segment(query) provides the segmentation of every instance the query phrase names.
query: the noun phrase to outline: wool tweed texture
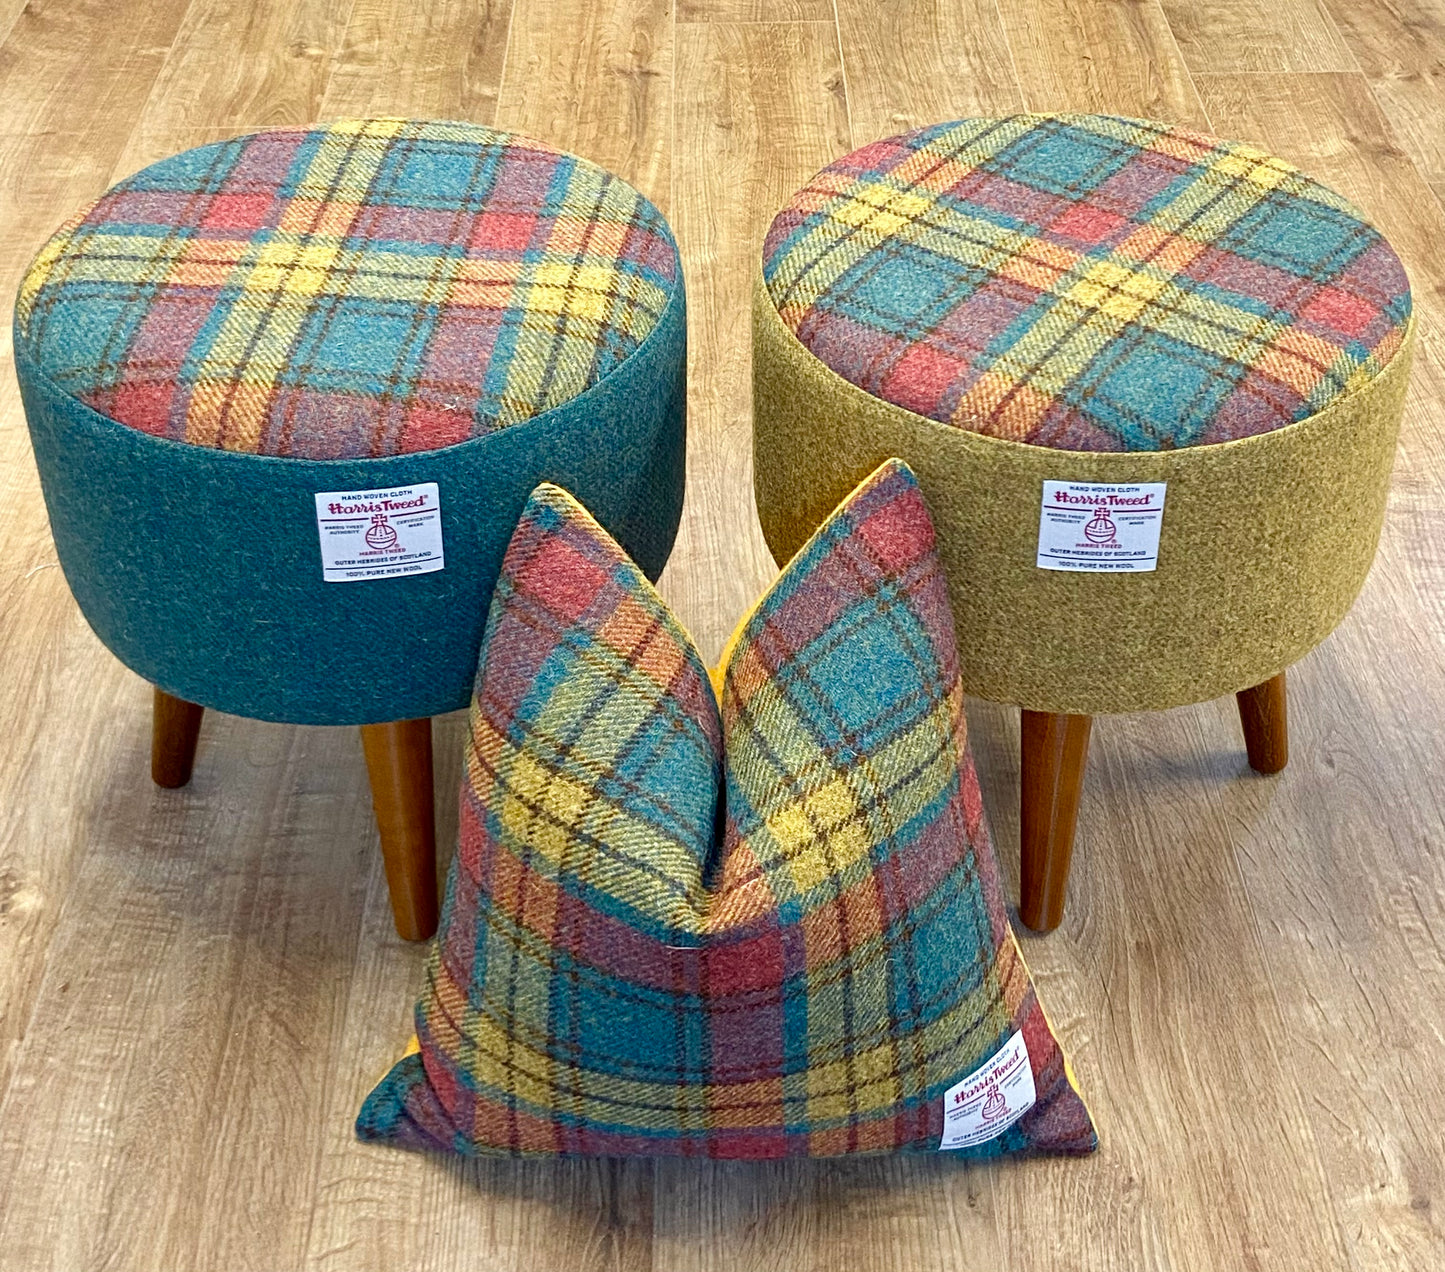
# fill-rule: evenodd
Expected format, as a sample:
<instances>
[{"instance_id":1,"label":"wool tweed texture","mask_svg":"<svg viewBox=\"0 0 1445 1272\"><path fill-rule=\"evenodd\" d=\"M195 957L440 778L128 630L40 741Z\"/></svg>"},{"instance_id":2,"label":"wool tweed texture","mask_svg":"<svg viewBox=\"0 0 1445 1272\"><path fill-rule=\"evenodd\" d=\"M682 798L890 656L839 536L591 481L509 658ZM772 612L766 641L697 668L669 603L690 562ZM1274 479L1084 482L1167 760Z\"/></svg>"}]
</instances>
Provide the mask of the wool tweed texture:
<instances>
[{"instance_id":1,"label":"wool tweed texture","mask_svg":"<svg viewBox=\"0 0 1445 1272\"><path fill-rule=\"evenodd\" d=\"M504 132L468 123L362 118L307 129L278 129L200 147L157 163L114 187L45 243L23 281L17 304L17 335L35 364L61 390L129 428L196 445L274 456L325 459L372 458L447 447L527 421L580 395L626 361L653 330L681 280L675 244L659 210L627 183L591 162Z\"/></svg>"},{"instance_id":2,"label":"wool tweed texture","mask_svg":"<svg viewBox=\"0 0 1445 1272\"><path fill-rule=\"evenodd\" d=\"M714 688L689 636L626 555L564 490L539 486L508 549L478 670L461 790L461 839L416 1021L418 1044L368 1097L356 1125L362 1139L462 1153L590 1153L764 1158L939 1148L945 1091L1022 1030L1039 1094L1035 1108L976 1152L1090 1152L1096 1138L1009 928L965 729L951 618L926 506L907 467L891 462L872 475L803 550L734 635Z\"/></svg>"},{"instance_id":3,"label":"wool tweed texture","mask_svg":"<svg viewBox=\"0 0 1445 1272\"><path fill-rule=\"evenodd\" d=\"M766 236L762 266L768 297L803 346L838 375L882 400L931 419L989 436L1070 451L1157 451L1231 441L1288 426L1358 391L1376 377L1401 346L1412 309L1408 280L1391 247L1346 200L1264 151L1161 123L1104 116L1062 114L970 119L927 127L863 147L823 169L779 213Z\"/></svg>"},{"instance_id":4,"label":"wool tweed texture","mask_svg":"<svg viewBox=\"0 0 1445 1272\"><path fill-rule=\"evenodd\" d=\"M1039 1098L1029 1113L971 1153L1091 1151L1097 1141L1009 928L967 741L949 608L926 506L908 469L894 461L869 478L806 546L735 634L714 687L689 637L637 569L573 498L554 486L539 487L516 530L492 605L473 700L462 790L460 841L416 1019L417 1043L366 1100L356 1126L361 1139L463 1154L612 1154L762 1158L938 1148L945 1091L1022 1030Z\"/></svg>"}]
</instances>

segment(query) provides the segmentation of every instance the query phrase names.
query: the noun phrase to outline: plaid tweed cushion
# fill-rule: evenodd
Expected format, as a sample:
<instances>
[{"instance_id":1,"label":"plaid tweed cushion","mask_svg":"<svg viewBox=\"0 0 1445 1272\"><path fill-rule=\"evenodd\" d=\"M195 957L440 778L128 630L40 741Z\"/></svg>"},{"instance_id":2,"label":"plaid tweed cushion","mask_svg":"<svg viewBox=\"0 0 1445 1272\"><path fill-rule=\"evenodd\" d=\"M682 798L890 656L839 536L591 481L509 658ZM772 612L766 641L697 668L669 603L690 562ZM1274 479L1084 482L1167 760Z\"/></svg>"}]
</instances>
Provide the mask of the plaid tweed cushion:
<instances>
[{"instance_id":1,"label":"plaid tweed cushion","mask_svg":"<svg viewBox=\"0 0 1445 1272\"><path fill-rule=\"evenodd\" d=\"M581 507L557 487L539 487L516 532L491 609L471 715L458 851L416 1021L417 1043L367 1099L356 1125L362 1139L467 1154L644 1154L754 1158L940 1148L946 1094L1001 1052L1023 1045L1037 1101L964 1151L1089 1152L1097 1141L1010 931L966 735L951 617L927 511L910 471L892 460L861 486L812 539L734 636L715 691L691 641L638 570Z\"/></svg>"},{"instance_id":2,"label":"plaid tweed cushion","mask_svg":"<svg viewBox=\"0 0 1445 1272\"><path fill-rule=\"evenodd\" d=\"M121 182L44 245L23 281L17 307L17 337L56 386L122 424L177 441L266 455L323 459L385 456L449 446L531 418L582 393L627 359L652 330L680 278L675 245L660 212L632 187L594 164L507 133L463 123L371 119L257 133L186 151Z\"/></svg>"},{"instance_id":3,"label":"plaid tweed cushion","mask_svg":"<svg viewBox=\"0 0 1445 1272\"><path fill-rule=\"evenodd\" d=\"M800 342L834 372L881 400L962 429L1036 445L1082 451L1144 451L1218 443L1272 430L1309 416L1375 377L1401 344L1412 308L1408 280L1393 250L1349 202L1261 150L1158 123L1091 115L1035 115L960 121L922 129L863 147L824 169L778 214L765 240L763 272L768 295Z\"/></svg>"}]
</instances>

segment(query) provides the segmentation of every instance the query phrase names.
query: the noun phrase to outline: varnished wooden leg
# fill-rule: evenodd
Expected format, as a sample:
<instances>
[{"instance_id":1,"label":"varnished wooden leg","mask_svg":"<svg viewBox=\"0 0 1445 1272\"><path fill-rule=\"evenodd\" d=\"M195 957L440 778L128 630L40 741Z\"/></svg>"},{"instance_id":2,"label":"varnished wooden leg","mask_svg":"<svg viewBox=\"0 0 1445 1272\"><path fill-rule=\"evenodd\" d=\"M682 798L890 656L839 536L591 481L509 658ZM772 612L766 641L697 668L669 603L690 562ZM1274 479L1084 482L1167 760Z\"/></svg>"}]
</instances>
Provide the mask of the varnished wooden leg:
<instances>
[{"instance_id":1,"label":"varnished wooden leg","mask_svg":"<svg viewBox=\"0 0 1445 1272\"><path fill-rule=\"evenodd\" d=\"M406 940L424 940L435 934L438 918L436 878L431 719L420 719L362 726L360 730L368 770L396 929Z\"/></svg>"},{"instance_id":2,"label":"varnished wooden leg","mask_svg":"<svg viewBox=\"0 0 1445 1272\"><path fill-rule=\"evenodd\" d=\"M1258 772L1269 774L1280 772L1286 765L1288 760L1287 708L1285 672L1281 672L1269 681L1236 694L1250 766Z\"/></svg>"},{"instance_id":3,"label":"varnished wooden leg","mask_svg":"<svg viewBox=\"0 0 1445 1272\"><path fill-rule=\"evenodd\" d=\"M1022 711L1021 752L1021 807L1022 877L1020 915L1024 923L1036 931L1053 931L1062 919L1075 830L1076 818L1092 723L1090 716Z\"/></svg>"},{"instance_id":4,"label":"varnished wooden leg","mask_svg":"<svg viewBox=\"0 0 1445 1272\"><path fill-rule=\"evenodd\" d=\"M151 770L153 781L164 789L184 787L190 780L204 708L200 706L172 696L155 687L153 702L153 724Z\"/></svg>"}]
</instances>

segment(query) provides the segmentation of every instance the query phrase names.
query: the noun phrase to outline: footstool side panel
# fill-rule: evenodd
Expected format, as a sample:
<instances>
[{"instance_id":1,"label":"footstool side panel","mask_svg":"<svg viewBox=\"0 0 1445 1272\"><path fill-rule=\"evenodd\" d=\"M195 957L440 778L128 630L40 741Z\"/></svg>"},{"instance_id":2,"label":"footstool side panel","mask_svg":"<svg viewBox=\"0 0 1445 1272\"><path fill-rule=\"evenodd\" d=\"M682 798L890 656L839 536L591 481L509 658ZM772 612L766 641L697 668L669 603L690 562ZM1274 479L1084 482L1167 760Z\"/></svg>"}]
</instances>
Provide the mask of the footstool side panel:
<instances>
[{"instance_id":1,"label":"footstool side panel","mask_svg":"<svg viewBox=\"0 0 1445 1272\"><path fill-rule=\"evenodd\" d=\"M80 608L100 639L137 673L179 698L246 717L309 724L358 724L435 715L468 704L485 615L503 553L526 499L541 480L555 481L584 501L652 578L661 573L681 514L685 449L685 302L680 279L657 326L628 360L590 390L536 418L446 449L376 459L315 461L254 455L168 441L115 423L55 388L15 341L17 369L60 562ZM354 583L324 583L313 495L433 483L440 486L446 568L430 574Z\"/></svg>"},{"instance_id":2,"label":"footstool side panel","mask_svg":"<svg viewBox=\"0 0 1445 1272\"><path fill-rule=\"evenodd\" d=\"M764 534L775 558L785 562L851 487L890 456L913 466L934 516L956 617L964 684L970 694L1039 711L1092 714L1172 707L1209 699L1267 680L1315 646L1337 625L1355 599L1373 560L1383 517L1413 342L1413 329L1389 365L1370 383L1298 424L1234 442L1158 452L1066 452L985 436L931 420L876 398L834 373L803 347L779 317L758 274L753 292L755 493ZM1168 482L1158 567L1154 572L1105 575L1048 571L1035 565L1043 481Z\"/></svg>"}]
</instances>

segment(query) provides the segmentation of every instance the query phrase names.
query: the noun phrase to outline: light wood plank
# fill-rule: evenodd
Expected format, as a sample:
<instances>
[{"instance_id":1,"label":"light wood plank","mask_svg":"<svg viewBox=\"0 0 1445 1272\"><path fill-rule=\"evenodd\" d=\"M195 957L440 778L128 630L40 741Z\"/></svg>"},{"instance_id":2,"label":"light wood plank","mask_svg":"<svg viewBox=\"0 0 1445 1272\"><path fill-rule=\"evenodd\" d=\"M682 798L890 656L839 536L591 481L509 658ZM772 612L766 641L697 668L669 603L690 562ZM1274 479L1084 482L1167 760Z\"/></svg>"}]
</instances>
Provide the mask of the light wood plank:
<instances>
[{"instance_id":1,"label":"light wood plank","mask_svg":"<svg viewBox=\"0 0 1445 1272\"><path fill-rule=\"evenodd\" d=\"M24 688L0 699L0 944L0 1093L34 1007L49 945L86 840L85 810L96 789L95 745L126 681L86 628L66 590L49 536L9 355L12 329L7 321L0 339L6 362L0 389L0 544L0 683ZM106 3L27 4L12 20L0 52L0 168L10 176L0 187L0 288L11 295L32 255L59 221L101 193L184 16L185 0L150 0L114 14Z\"/></svg>"},{"instance_id":2,"label":"light wood plank","mask_svg":"<svg viewBox=\"0 0 1445 1272\"><path fill-rule=\"evenodd\" d=\"M689 291L689 468L687 505L663 590L711 663L729 634L776 572L757 524L752 496L749 294L764 235L774 213L800 184L850 145L835 31L823 24L708 24L678 27L673 226L679 240Z\"/></svg>"},{"instance_id":3,"label":"light wood plank","mask_svg":"<svg viewBox=\"0 0 1445 1272\"><path fill-rule=\"evenodd\" d=\"M583 155L630 181L666 214L669 207L669 130L673 76L673 17L671 0L620 0L607 6L584 0L516 0L497 112L498 124Z\"/></svg>"},{"instance_id":4,"label":"light wood plank","mask_svg":"<svg viewBox=\"0 0 1445 1272\"><path fill-rule=\"evenodd\" d=\"M259 0L239 6L227 0L193 0L131 137L121 166L128 172L193 143L190 135L207 128L232 132L305 124L316 116L353 0Z\"/></svg>"},{"instance_id":5,"label":"light wood plank","mask_svg":"<svg viewBox=\"0 0 1445 1272\"><path fill-rule=\"evenodd\" d=\"M878 1272L901 1268L913 1272L988 1272L1009 1266L996 1233L986 1170L954 1158L933 1157L868 1159L850 1161L741 1164L659 1163L656 1207L660 1228L653 1267L659 1272L823 1272L845 1268Z\"/></svg>"},{"instance_id":6,"label":"light wood plank","mask_svg":"<svg viewBox=\"0 0 1445 1272\"><path fill-rule=\"evenodd\" d=\"M112 1267L223 1269L298 1266L313 1203L315 1145L293 1138L321 1097L374 847L354 732L267 726L210 715L193 784L177 793L146 787L148 688L130 676L130 693L94 759L98 789L82 812L87 848L51 949L37 1004L0 1117L0 1249L28 1270Z\"/></svg>"},{"instance_id":7,"label":"light wood plank","mask_svg":"<svg viewBox=\"0 0 1445 1272\"><path fill-rule=\"evenodd\" d=\"M1208 126L1159 0L1005 0L999 7L1029 111L1091 111Z\"/></svg>"},{"instance_id":8,"label":"light wood plank","mask_svg":"<svg viewBox=\"0 0 1445 1272\"><path fill-rule=\"evenodd\" d=\"M33 0L6 0L0 7L0 48L4 45L18 20L33 9Z\"/></svg>"},{"instance_id":9,"label":"light wood plank","mask_svg":"<svg viewBox=\"0 0 1445 1272\"><path fill-rule=\"evenodd\" d=\"M723 21L728 22L762 21L766 22L833 21L833 0L677 0L677 22Z\"/></svg>"},{"instance_id":10,"label":"light wood plank","mask_svg":"<svg viewBox=\"0 0 1445 1272\"><path fill-rule=\"evenodd\" d=\"M976 115L1007 114L1024 109L1024 102L996 0L837 0L837 14L853 134L858 144L925 125Z\"/></svg>"},{"instance_id":11,"label":"light wood plank","mask_svg":"<svg viewBox=\"0 0 1445 1272\"><path fill-rule=\"evenodd\" d=\"M1444 473L1439 402L1445 389L1440 296L1445 279L1445 221L1420 176L1395 146L1388 126L1359 75L1278 78L1205 77L1200 87L1213 117L1231 129L1257 138L1353 198L1384 228L1410 268L1424 325L1391 504L1376 568L1351 616L1291 681L1296 760L1274 801L1261 801L1241 823L1239 854L1286 1015L1293 1062L1312 1096L1310 1114L1331 1166L1334 1200L1360 1269L1429 1268L1445 1261L1445 1140L1419 1110L1445 1103L1445 860L1440 851L1445 799L1428 775L1445 772L1445 747L1439 729L1425 724L1445 714L1445 685L1426 669L1445 660L1445 539L1438 532ZM1309 789L1324 782L1334 794L1326 800L1310 799Z\"/></svg>"},{"instance_id":12,"label":"light wood plank","mask_svg":"<svg viewBox=\"0 0 1445 1272\"><path fill-rule=\"evenodd\" d=\"M1354 71L1359 67L1320 0L1162 0L1163 8L1191 71L1199 73Z\"/></svg>"},{"instance_id":13,"label":"light wood plank","mask_svg":"<svg viewBox=\"0 0 1445 1272\"><path fill-rule=\"evenodd\" d=\"M29 258L58 222L103 191L183 20L189 0L132 0L118 7L107 0L30 0L15 19L0 49L0 169L10 177L0 188L0 242L5 249L0 291L12 295ZM0 338L9 349L9 324Z\"/></svg>"},{"instance_id":14,"label":"light wood plank","mask_svg":"<svg viewBox=\"0 0 1445 1272\"><path fill-rule=\"evenodd\" d=\"M321 110L321 118L384 116L457 119L484 124L494 124L512 9L511 0L355 0Z\"/></svg>"},{"instance_id":15,"label":"light wood plank","mask_svg":"<svg viewBox=\"0 0 1445 1272\"><path fill-rule=\"evenodd\" d=\"M1324 0L1330 12L1366 77L1398 140L1418 170L1438 192L1445 183L1445 148L1440 143L1445 134L1445 10L1431 0L1375 0L1367 4L1354 0Z\"/></svg>"}]
</instances>

